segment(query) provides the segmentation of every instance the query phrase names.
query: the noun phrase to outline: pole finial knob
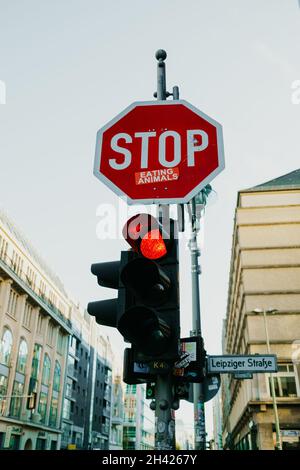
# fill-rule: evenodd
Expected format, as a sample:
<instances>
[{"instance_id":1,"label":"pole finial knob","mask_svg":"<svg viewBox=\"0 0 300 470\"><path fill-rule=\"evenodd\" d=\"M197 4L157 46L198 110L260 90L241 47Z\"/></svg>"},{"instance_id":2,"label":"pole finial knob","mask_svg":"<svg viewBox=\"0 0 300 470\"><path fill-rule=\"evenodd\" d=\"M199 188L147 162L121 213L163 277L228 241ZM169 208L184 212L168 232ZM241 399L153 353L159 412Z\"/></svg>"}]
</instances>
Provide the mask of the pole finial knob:
<instances>
[{"instance_id":1,"label":"pole finial knob","mask_svg":"<svg viewBox=\"0 0 300 470\"><path fill-rule=\"evenodd\" d=\"M162 60L163 61L167 58L167 54L165 50L161 49L160 49L156 51L155 56L158 61Z\"/></svg>"}]
</instances>

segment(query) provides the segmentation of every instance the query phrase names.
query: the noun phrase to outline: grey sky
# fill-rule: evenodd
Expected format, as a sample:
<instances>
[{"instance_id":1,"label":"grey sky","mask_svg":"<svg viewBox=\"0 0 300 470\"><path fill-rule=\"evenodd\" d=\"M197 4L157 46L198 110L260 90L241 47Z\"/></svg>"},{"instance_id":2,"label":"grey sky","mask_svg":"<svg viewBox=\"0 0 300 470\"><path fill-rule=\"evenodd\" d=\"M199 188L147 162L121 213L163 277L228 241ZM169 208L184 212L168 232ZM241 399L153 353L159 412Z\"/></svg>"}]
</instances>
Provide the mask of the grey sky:
<instances>
[{"instance_id":1,"label":"grey sky","mask_svg":"<svg viewBox=\"0 0 300 470\"><path fill-rule=\"evenodd\" d=\"M159 48L167 49L167 81L169 90L179 84L181 98L186 99L223 125L226 169L212 182L219 198L206 212L202 262L201 295L203 331L209 353L220 353L222 320L226 312L228 278L234 211L237 191L260 183L299 168L299 135L300 105L292 104L292 83L300 78L299 3L295 0L185 0L126 0L103 1L99 0L9 1L0 0L0 79L6 83L7 93L5 105L0 104L0 159L1 163L0 198L1 206L6 210L62 279L67 289L84 305L90 300L110 296L109 290L97 288L95 279L89 272L91 262L117 259L121 248L126 246L124 241L99 241L96 236L96 208L102 203L119 204L116 196L92 175L96 131L133 101L151 99L156 87L156 64L154 53ZM189 257L183 240L181 244L182 312L182 335L188 335L191 324ZM183 418L190 424L191 406L183 405ZM115 332L111 339L118 348L122 342Z\"/></svg>"}]
</instances>

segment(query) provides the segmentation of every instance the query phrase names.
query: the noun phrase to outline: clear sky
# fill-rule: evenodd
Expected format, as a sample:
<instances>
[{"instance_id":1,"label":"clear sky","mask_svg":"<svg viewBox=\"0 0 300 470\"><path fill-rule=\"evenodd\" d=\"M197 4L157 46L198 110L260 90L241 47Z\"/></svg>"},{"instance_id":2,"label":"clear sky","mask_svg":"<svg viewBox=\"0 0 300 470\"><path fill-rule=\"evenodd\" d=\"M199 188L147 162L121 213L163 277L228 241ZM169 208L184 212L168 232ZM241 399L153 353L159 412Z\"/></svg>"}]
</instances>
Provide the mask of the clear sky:
<instances>
[{"instance_id":1,"label":"clear sky","mask_svg":"<svg viewBox=\"0 0 300 470\"><path fill-rule=\"evenodd\" d=\"M234 212L238 190L255 185L300 168L300 103L293 98L300 75L300 13L298 0L126 0L48 0L0 0L0 80L6 84L6 104L0 104L0 205L16 222L49 264L61 278L69 292L84 305L92 299L108 298L111 292L97 287L96 280L89 272L91 262L119 259L120 249L127 246L118 236L115 240L100 240L96 231L102 204L109 204L118 209L119 199L92 175L96 131L133 101L151 99L156 87L156 68L155 51L163 47L167 52L167 82L169 91L175 84L180 86L180 96L223 124L226 169L212 182L217 195L216 201L206 210L202 251L201 302L203 333L209 354L221 353L221 330L226 311L228 280ZM181 241L181 301L182 335L188 335L191 327L191 302L189 252L186 248L186 240ZM192 406L184 403L178 415L191 427L192 423ZM106 328L117 351L123 343L119 334ZM208 431L212 430L211 407L207 405Z\"/></svg>"}]
</instances>

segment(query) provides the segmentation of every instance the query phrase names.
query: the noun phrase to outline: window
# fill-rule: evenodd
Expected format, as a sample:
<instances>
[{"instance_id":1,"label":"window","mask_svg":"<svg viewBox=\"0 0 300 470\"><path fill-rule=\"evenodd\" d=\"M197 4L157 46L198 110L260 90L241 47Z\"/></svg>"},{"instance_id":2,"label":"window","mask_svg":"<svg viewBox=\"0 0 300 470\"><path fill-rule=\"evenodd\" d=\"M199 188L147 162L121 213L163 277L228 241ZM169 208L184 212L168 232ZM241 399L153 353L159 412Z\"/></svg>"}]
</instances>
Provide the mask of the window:
<instances>
[{"instance_id":1,"label":"window","mask_svg":"<svg viewBox=\"0 0 300 470\"><path fill-rule=\"evenodd\" d=\"M36 450L45 450L46 446L46 440L41 438L37 438L36 443Z\"/></svg>"},{"instance_id":2,"label":"window","mask_svg":"<svg viewBox=\"0 0 300 470\"><path fill-rule=\"evenodd\" d=\"M53 383L53 390L59 392L60 390L61 371L61 367L58 361L56 361L55 364L54 376Z\"/></svg>"},{"instance_id":3,"label":"window","mask_svg":"<svg viewBox=\"0 0 300 470\"><path fill-rule=\"evenodd\" d=\"M68 356L68 360L67 371L68 375L73 376L74 374L75 365L75 361L73 357L69 355Z\"/></svg>"},{"instance_id":4,"label":"window","mask_svg":"<svg viewBox=\"0 0 300 470\"><path fill-rule=\"evenodd\" d=\"M71 397L72 395L72 389L73 383L74 383L70 377L67 377L66 384L66 395L67 397Z\"/></svg>"},{"instance_id":5,"label":"window","mask_svg":"<svg viewBox=\"0 0 300 470\"><path fill-rule=\"evenodd\" d=\"M48 325L47 336L47 341L48 345L52 346L53 345L54 333L55 329L54 324L50 321Z\"/></svg>"},{"instance_id":6,"label":"window","mask_svg":"<svg viewBox=\"0 0 300 470\"><path fill-rule=\"evenodd\" d=\"M26 365L28 354L28 348L25 339L21 339L19 349L18 355L17 366L16 370L19 372L24 374L25 372Z\"/></svg>"},{"instance_id":7,"label":"window","mask_svg":"<svg viewBox=\"0 0 300 470\"><path fill-rule=\"evenodd\" d=\"M19 382L15 380L13 385L12 396L10 404L10 415L13 417L19 418L20 416L21 409L22 405L22 400L23 400L22 396L24 391L24 384Z\"/></svg>"},{"instance_id":8,"label":"window","mask_svg":"<svg viewBox=\"0 0 300 470\"><path fill-rule=\"evenodd\" d=\"M273 374L275 390L276 397L297 397L297 390L295 374L294 370L294 366L291 364L278 364L278 372L275 374ZM270 395L271 393L271 380L269 376L269 383Z\"/></svg>"},{"instance_id":9,"label":"window","mask_svg":"<svg viewBox=\"0 0 300 470\"><path fill-rule=\"evenodd\" d=\"M69 420L70 418L71 404L70 400L66 399L64 400L63 409L63 418Z\"/></svg>"},{"instance_id":10,"label":"window","mask_svg":"<svg viewBox=\"0 0 300 470\"><path fill-rule=\"evenodd\" d=\"M69 350L73 355L76 355L76 338L73 336L70 341L70 345Z\"/></svg>"},{"instance_id":11,"label":"window","mask_svg":"<svg viewBox=\"0 0 300 470\"><path fill-rule=\"evenodd\" d=\"M37 334L42 335L43 333L44 326L45 322L44 323L44 318L43 314L40 313L38 318L37 327Z\"/></svg>"},{"instance_id":12,"label":"window","mask_svg":"<svg viewBox=\"0 0 300 470\"><path fill-rule=\"evenodd\" d=\"M38 412L40 413L41 417L41 422L44 423L45 423L46 419L47 405L47 394L41 391L40 396L38 408Z\"/></svg>"},{"instance_id":13,"label":"window","mask_svg":"<svg viewBox=\"0 0 300 470\"><path fill-rule=\"evenodd\" d=\"M136 392L136 385L126 385L126 393L129 394L135 394Z\"/></svg>"},{"instance_id":14,"label":"window","mask_svg":"<svg viewBox=\"0 0 300 470\"><path fill-rule=\"evenodd\" d=\"M6 396L7 391L7 387L8 379L6 376L2 375L0 375L0 396Z\"/></svg>"},{"instance_id":15,"label":"window","mask_svg":"<svg viewBox=\"0 0 300 470\"><path fill-rule=\"evenodd\" d=\"M6 376L2 375L0 375L0 416L2 416L5 414L6 406L6 400L7 391L8 379Z\"/></svg>"},{"instance_id":16,"label":"window","mask_svg":"<svg viewBox=\"0 0 300 470\"><path fill-rule=\"evenodd\" d=\"M43 367L42 378L42 382L43 384L48 386L50 381L51 363L51 361L47 353L44 357Z\"/></svg>"},{"instance_id":17,"label":"window","mask_svg":"<svg viewBox=\"0 0 300 470\"><path fill-rule=\"evenodd\" d=\"M7 309L7 313L16 318L17 304L18 299L19 297L17 293L12 289L10 289L8 304Z\"/></svg>"},{"instance_id":18,"label":"window","mask_svg":"<svg viewBox=\"0 0 300 470\"><path fill-rule=\"evenodd\" d=\"M33 307L27 302L26 302L24 311L23 320L23 326L24 326L29 329L30 329L31 325L31 321L32 317Z\"/></svg>"},{"instance_id":19,"label":"window","mask_svg":"<svg viewBox=\"0 0 300 470\"><path fill-rule=\"evenodd\" d=\"M40 362L41 358L41 354L42 348L39 344L35 344L34 347L33 357L32 362L32 368L31 377L35 379L37 379L39 371Z\"/></svg>"},{"instance_id":20,"label":"window","mask_svg":"<svg viewBox=\"0 0 300 470\"><path fill-rule=\"evenodd\" d=\"M58 400L56 397L52 396L51 404L50 409L49 421L49 425L52 427L56 427L57 422L58 406Z\"/></svg>"},{"instance_id":21,"label":"window","mask_svg":"<svg viewBox=\"0 0 300 470\"><path fill-rule=\"evenodd\" d=\"M5 328L4 331L0 347L0 363L1 363L8 366L10 365L10 361L12 346L13 338L11 332L8 328Z\"/></svg>"}]
</instances>

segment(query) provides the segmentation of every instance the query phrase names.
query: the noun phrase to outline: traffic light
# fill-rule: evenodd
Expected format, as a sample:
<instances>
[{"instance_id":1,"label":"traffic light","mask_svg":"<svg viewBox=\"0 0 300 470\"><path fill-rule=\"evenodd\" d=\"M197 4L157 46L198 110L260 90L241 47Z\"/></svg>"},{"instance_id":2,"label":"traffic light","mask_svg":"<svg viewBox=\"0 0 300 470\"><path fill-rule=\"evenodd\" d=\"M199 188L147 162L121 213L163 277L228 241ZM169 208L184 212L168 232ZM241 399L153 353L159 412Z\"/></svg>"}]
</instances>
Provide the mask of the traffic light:
<instances>
[{"instance_id":1,"label":"traffic light","mask_svg":"<svg viewBox=\"0 0 300 470\"><path fill-rule=\"evenodd\" d=\"M122 251L120 261L93 264L91 268L92 273L97 276L98 284L102 286L118 290L118 298L93 302L89 303L87 309L89 314L94 316L99 324L117 328L127 342L132 343L134 359L138 361L165 360L175 360L179 357L180 339L178 255L178 243L175 223L171 219L170 228L170 233L166 233L161 224L153 216L146 214L138 214L130 219L125 225L123 232L124 237L131 247L129 251Z\"/></svg>"},{"instance_id":2,"label":"traffic light","mask_svg":"<svg viewBox=\"0 0 300 470\"><path fill-rule=\"evenodd\" d=\"M176 226L173 220L170 221L170 233L167 233L157 219L148 214L138 214L131 218L125 225L123 232L124 237L133 250L133 257L129 262L122 266L120 277L123 286L128 294L132 296L129 306L120 317L118 323L118 329L133 346L136 360L145 361L158 360L175 360L179 357L180 337L179 296L179 277L178 244Z\"/></svg>"}]
</instances>

